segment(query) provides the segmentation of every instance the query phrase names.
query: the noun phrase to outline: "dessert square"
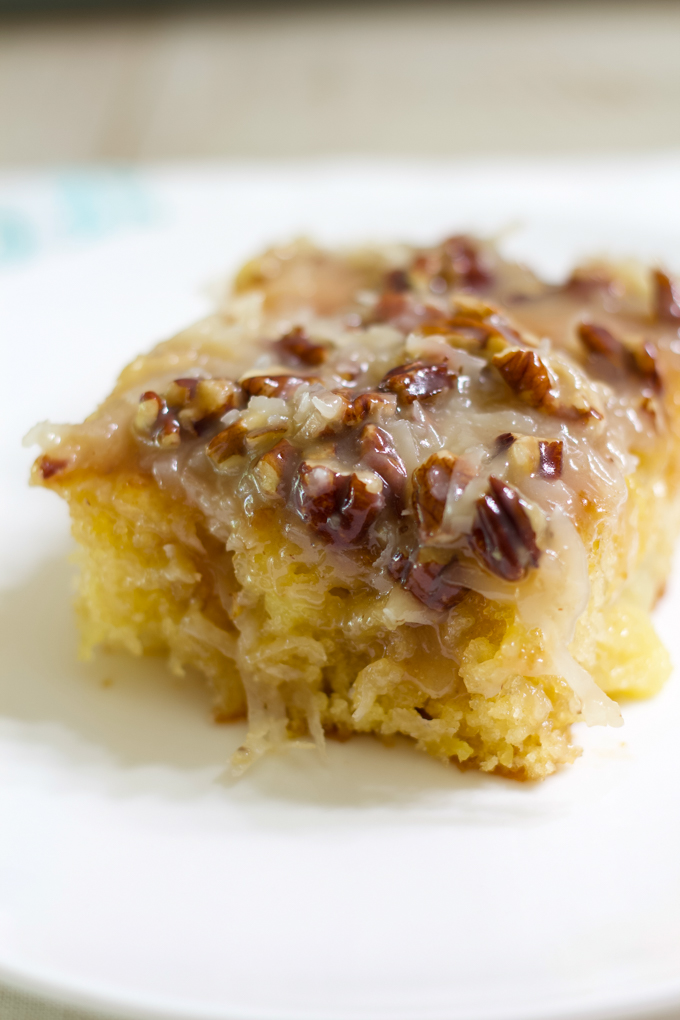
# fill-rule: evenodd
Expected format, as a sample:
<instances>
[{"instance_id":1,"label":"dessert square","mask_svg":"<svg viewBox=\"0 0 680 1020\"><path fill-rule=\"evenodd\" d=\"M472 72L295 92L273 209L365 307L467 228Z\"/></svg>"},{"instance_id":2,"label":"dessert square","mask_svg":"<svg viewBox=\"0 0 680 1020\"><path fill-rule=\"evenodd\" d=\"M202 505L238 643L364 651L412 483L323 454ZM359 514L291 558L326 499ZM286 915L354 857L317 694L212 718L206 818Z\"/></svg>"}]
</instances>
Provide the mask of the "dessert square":
<instances>
[{"instance_id":1,"label":"dessert square","mask_svg":"<svg viewBox=\"0 0 680 1020\"><path fill-rule=\"evenodd\" d=\"M31 478L68 500L80 561L79 611L83 655L98 646L166 656L175 673L192 667L206 677L217 721L248 718L248 736L232 760L236 772L290 740L316 743L370 732L388 741L399 734L442 761L522 779L541 779L581 753L571 740L571 723L621 724L617 699L655 694L670 674L670 659L655 632L649 614L666 581L680 514L680 289L663 270L593 262L576 268L565 282L550 284L474 237L454 236L433 247L389 246L344 252L323 251L304 240L272 249L244 266L217 312L130 363L107 400L81 425L38 425L27 438L43 447Z\"/></svg>"}]
</instances>

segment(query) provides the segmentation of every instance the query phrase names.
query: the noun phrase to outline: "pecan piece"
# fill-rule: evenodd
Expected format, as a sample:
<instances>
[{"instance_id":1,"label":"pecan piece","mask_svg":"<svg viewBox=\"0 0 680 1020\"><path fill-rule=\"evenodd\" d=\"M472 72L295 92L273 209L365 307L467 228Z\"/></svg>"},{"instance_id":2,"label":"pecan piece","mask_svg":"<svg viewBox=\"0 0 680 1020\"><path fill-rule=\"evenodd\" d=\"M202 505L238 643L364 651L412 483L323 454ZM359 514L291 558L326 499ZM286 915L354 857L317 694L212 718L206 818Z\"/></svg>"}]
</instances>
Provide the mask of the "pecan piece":
<instances>
[{"instance_id":1,"label":"pecan piece","mask_svg":"<svg viewBox=\"0 0 680 1020\"><path fill-rule=\"evenodd\" d=\"M256 462L253 469L255 476L260 488L265 495L285 499L289 492L298 457L298 452L287 439L282 439Z\"/></svg>"},{"instance_id":2,"label":"pecan piece","mask_svg":"<svg viewBox=\"0 0 680 1020\"><path fill-rule=\"evenodd\" d=\"M303 462L298 470L293 489L293 505L304 522L328 541L347 547L360 543L371 525L385 506L384 482L377 474L366 472L347 474L334 471L325 465L316 465Z\"/></svg>"},{"instance_id":3,"label":"pecan piece","mask_svg":"<svg viewBox=\"0 0 680 1020\"><path fill-rule=\"evenodd\" d=\"M166 404L159 395L153 391L146 391L140 398L136 411L134 421L134 426L137 431L143 434L150 434L163 410Z\"/></svg>"},{"instance_id":4,"label":"pecan piece","mask_svg":"<svg viewBox=\"0 0 680 1020\"><path fill-rule=\"evenodd\" d=\"M395 395L387 394L373 390L357 395L348 407L344 419L346 424L353 425L372 417L391 417L395 414L397 409Z\"/></svg>"},{"instance_id":5,"label":"pecan piece","mask_svg":"<svg viewBox=\"0 0 680 1020\"><path fill-rule=\"evenodd\" d=\"M659 321L676 322L680 317L680 285L665 273L658 269L653 271L652 277L653 283L653 305L655 318Z\"/></svg>"},{"instance_id":6,"label":"pecan piece","mask_svg":"<svg viewBox=\"0 0 680 1020\"><path fill-rule=\"evenodd\" d=\"M413 493L412 498L421 536L425 540L437 531L442 521L448 493L457 458L447 450L441 450L431 456L412 473Z\"/></svg>"},{"instance_id":7,"label":"pecan piece","mask_svg":"<svg viewBox=\"0 0 680 1020\"><path fill-rule=\"evenodd\" d=\"M312 366L319 366L327 360L330 349L330 345L311 341L303 328L298 326L294 328L278 340L274 342L273 346L283 357L291 360L296 363Z\"/></svg>"},{"instance_id":8,"label":"pecan piece","mask_svg":"<svg viewBox=\"0 0 680 1020\"><path fill-rule=\"evenodd\" d=\"M436 611L446 611L458 604L467 594L469 590L455 581L455 560L442 564L435 559L425 560L418 559L414 562L398 553L393 559L389 567L390 574L408 591L424 605Z\"/></svg>"},{"instance_id":9,"label":"pecan piece","mask_svg":"<svg viewBox=\"0 0 680 1020\"><path fill-rule=\"evenodd\" d=\"M193 377L187 378L180 378L173 381L164 394L165 399L168 404L174 406L185 406L188 402L194 398L200 379Z\"/></svg>"},{"instance_id":10,"label":"pecan piece","mask_svg":"<svg viewBox=\"0 0 680 1020\"><path fill-rule=\"evenodd\" d=\"M541 440L534 436L526 435L516 437L509 451L508 461L512 473L511 478L522 478L529 475L538 475L549 480L554 480L562 476L563 444L561 440Z\"/></svg>"},{"instance_id":11,"label":"pecan piece","mask_svg":"<svg viewBox=\"0 0 680 1020\"><path fill-rule=\"evenodd\" d=\"M153 391L147 391L142 394L135 416L134 426L138 433L155 442L161 447L172 447L178 445L180 441L180 423L173 408L168 407L166 401Z\"/></svg>"},{"instance_id":12,"label":"pecan piece","mask_svg":"<svg viewBox=\"0 0 680 1020\"><path fill-rule=\"evenodd\" d=\"M623 343L619 340L607 329L589 322L581 322L578 327L578 337L590 353L602 356L612 363L623 369L626 365L627 351Z\"/></svg>"},{"instance_id":13,"label":"pecan piece","mask_svg":"<svg viewBox=\"0 0 680 1020\"><path fill-rule=\"evenodd\" d=\"M384 288L387 291L395 293L401 293L411 289L411 284L407 270L402 269L394 269L386 274Z\"/></svg>"},{"instance_id":14,"label":"pecan piece","mask_svg":"<svg viewBox=\"0 0 680 1020\"><path fill-rule=\"evenodd\" d=\"M235 461L245 456L247 451L246 438L248 431L242 419L237 419L211 439L207 446L206 452L213 464L223 469L231 467Z\"/></svg>"},{"instance_id":15,"label":"pecan piece","mask_svg":"<svg viewBox=\"0 0 680 1020\"><path fill-rule=\"evenodd\" d=\"M440 320L445 318L445 313L436 307L418 302L412 294L404 292L386 291L380 297L373 311L372 319L376 322L386 322L403 332L407 333L419 327L422 323Z\"/></svg>"},{"instance_id":16,"label":"pecan piece","mask_svg":"<svg viewBox=\"0 0 680 1020\"><path fill-rule=\"evenodd\" d=\"M617 368L629 372L642 378L654 388L659 389L661 384L656 365L656 351L651 343L645 342L637 348L632 350L628 348L606 328L589 322L579 323L578 332L579 338L590 353L603 357Z\"/></svg>"},{"instance_id":17,"label":"pecan piece","mask_svg":"<svg viewBox=\"0 0 680 1020\"><path fill-rule=\"evenodd\" d=\"M277 425L273 425L269 424L255 429L248 430L244 438L244 447L247 452L252 453L272 445L282 438L288 430L287 424Z\"/></svg>"},{"instance_id":18,"label":"pecan piece","mask_svg":"<svg viewBox=\"0 0 680 1020\"><path fill-rule=\"evenodd\" d=\"M470 545L479 558L491 572L508 581L518 581L525 577L530 567L537 567L540 557L540 550L537 545L535 533L529 517L525 503L516 490L492 475L489 479L489 491L477 501L477 509L470 539Z\"/></svg>"},{"instance_id":19,"label":"pecan piece","mask_svg":"<svg viewBox=\"0 0 680 1020\"><path fill-rule=\"evenodd\" d=\"M417 400L428 399L454 386L456 381L456 375L446 362L432 362L415 361L395 368L386 374L378 386L378 390L382 392L388 391L396 393L399 399L406 403L412 403Z\"/></svg>"},{"instance_id":20,"label":"pecan piece","mask_svg":"<svg viewBox=\"0 0 680 1020\"><path fill-rule=\"evenodd\" d=\"M168 404L178 403L181 407L178 416L181 425L190 432L200 434L205 431L209 424L217 420L230 410L243 408L245 401L245 393L239 384L229 379L178 379L173 382L173 391L183 389L186 395L183 402L171 400L170 390L165 395Z\"/></svg>"},{"instance_id":21,"label":"pecan piece","mask_svg":"<svg viewBox=\"0 0 680 1020\"><path fill-rule=\"evenodd\" d=\"M545 409L551 408L554 403L551 392L552 381L547 368L534 351L518 349L509 349L493 355L492 362L506 383L521 400L533 407Z\"/></svg>"},{"instance_id":22,"label":"pecan piece","mask_svg":"<svg viewBox=\"0 0 680 1020\"><path fill-rule=\"evenodd\" d=\"M538 445L539 447L539 474L544 478L548 480L552 480L560 478L562 474L563 460L563 444L561 440L550 441L546 440L540 440Z\"/></svg>"},{"instance_id":23,"label":"pecan piece","mask_svg":"<svg viewBox=\"0 0 680 1020\"><path fill-rule=\"evenodd\" d=\"M46 454L39 459L39 469L42 476L43 480L47 480L64 469L67 465L68 461L64 459L54 458Z\"/></svg>"},{"instance_id":24,"label":"pecan piece","mask_svg":"<svg viewBox=\"0 0 680 1020\"><path fill-rule=\"evenodd\" d=\"M249 396L279 397L286 400L300 385L321 382L317 377L303 377L285 374L261 375L247 377L241 380L241 386Z\"/></svg>"},{"instance_id":25,"label":"pecan piece","mask_svg":"<svg viewBox=\"0 0 680 1020\"><path fill-rule=\"evenodd\" d=\"M513 444L516 438L514 434L510 432L506 432L497 436L494 444L493 455L497 456L507 451Z\"/></svg>"},{"instance_id":26,"label":"pecan piece","mask_svg":"<svg viewBox=\"0 0 680 1020\"><path fill-rule=\"evenodd\" d=\"M403 500L407 479L407 472L403 462L396 450L390 436L386 431L374 424L370 423L363 426L359 438L361 454L366 465L382 478L392 497L392 502L400 504Z\"/></svg>"},{"instance_id":27,"label":"pecan piece","mask_svg":"<svg viewBox=\"0 0 680 1020\"><path fill-rule=\"evenodd\" d=\"M487 260L477 246L467 236L457 235L445 240L442 246L449 268L449 274L456 285L460 285L474 289L484 288L492 282L493 275Z\"/></svg>"}]
</instances>

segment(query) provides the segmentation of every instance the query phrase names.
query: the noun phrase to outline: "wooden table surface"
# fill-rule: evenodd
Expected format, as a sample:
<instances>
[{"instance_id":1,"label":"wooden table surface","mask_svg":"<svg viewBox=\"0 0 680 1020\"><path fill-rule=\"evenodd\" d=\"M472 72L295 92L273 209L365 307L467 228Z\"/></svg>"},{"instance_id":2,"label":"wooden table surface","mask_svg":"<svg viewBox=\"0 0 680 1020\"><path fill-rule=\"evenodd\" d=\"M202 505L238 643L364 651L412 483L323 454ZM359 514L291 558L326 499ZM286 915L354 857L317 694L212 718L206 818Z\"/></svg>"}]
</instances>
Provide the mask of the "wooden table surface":
<instances>
[{"instance_id":1,"label":"wooden table surface","mask_svg":"<svg viewBox=\"0 0 680 1020\"><path fill-rule=\"evenodd\" d=\"M680 145L680 4L676 2L603 0L520 2L467 2L290 6L285 4L200 8L142 15L52 18L0 18L0 165L24 166L54 162L216 157L308 156L347 153L434 156L504 152L592 152L655 149Z\"/></svg>"}]
</instances>

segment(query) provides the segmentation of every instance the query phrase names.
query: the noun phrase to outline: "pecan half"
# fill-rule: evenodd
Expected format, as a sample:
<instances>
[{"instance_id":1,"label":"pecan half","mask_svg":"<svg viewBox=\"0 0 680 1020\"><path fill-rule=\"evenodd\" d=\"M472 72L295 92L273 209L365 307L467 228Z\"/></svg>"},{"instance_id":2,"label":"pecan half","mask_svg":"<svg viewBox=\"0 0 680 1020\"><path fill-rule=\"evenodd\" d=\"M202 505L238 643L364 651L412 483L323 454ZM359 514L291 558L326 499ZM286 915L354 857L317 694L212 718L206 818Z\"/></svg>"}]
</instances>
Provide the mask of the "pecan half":
<instances>
[{"instance_id":1,"label":"pecan half","mask_svg":"<svg viewBox=\"0 0 680 1020\"><path fill-rule=\"evenodd\" d=\"M653 308L655 317L658 321L675 322L680 318L680 285L663 271L657 269L652 272L653 290Z\"/></svg>"},{"instance_id":2,"label":"pecan half","mask_svg":"<svg viewBox=\"0 0 680 1020\"><path fill-rule=\"evenodd\" d=\"M530 568L539 565L540 551L537 545L535 533L528 514L526 505L515 489L491 475L488 492L477 501L476 515L470 538L470 545L481 561L491 572L508 581L518 581L525 577Z\"/></svg>"},{"instance_id":3,"label":"pecan half","mask_svg":"<svg viewBox=\"0 0 680 1020\"><path fill-rule=\"evenodd\" d=\"M319 366L327 360L331 345L311 341L303 328L298 326L294 328L273 344L274 349L280 353L284 359L292 360L293 362L310 366Z\"/></svg>"},{"instance_id":4,"label":"pecan half","mask_svg":"<svg viewBox=\"0 0 680 1020\"><path fill-rule=\"evenodd\" d=\"M425 400L453 387L456 381L456 375L445 362L432 362L415 361L408 364L400 366L388 372L378 385L378 390L382 392L388 391L396 393L399 399L406 403L412 403L416 400Z\"/></svg>"},{"instance_id":5,"label":"pecan half","mask_svg":"<svg viewBox=\"0 0 680 1020\"><path fill-rule=\"evenodd\" d=\"M413 472L412 480L413 488L412 500L419 526L421 537L425 540L433 535L441 525L449 489L456 464L457 458L447 450L441 450L431 456Z\"/></svg>"},{"instance_id":6,"label":"pecan half","mask_svg":"<svg viewBox=\"0 0 680 1020\"><path fill-rule=\"evenodd\" d=\"M407 473L404 463L395 448L390 436L386 431L374 424L368 422L361 430L359 440L361 453L364 463L382 478L392 497L392 502L399 504L403 501L407 480Z\"/></svg>"},{"instance_id":7,"label":"pecan half","mask_svg":"<svg viewBox=\"0 0 680 1020\"><path fill-rule=\"evenodd\" d=\"M232 466L234 461L245 456L247 452L246 439L248 432L247 428L242 419L237 419L211 439L206 448L207 455L213 463L223 469Z\"/></svg>"},{"instance_id":8,"label":"pecan half","mask_svg":"<svg viewBox=\"0 0 680 1020\"><path fill-rule=\"evenodd\" d=\"M554 404L551 392L552 380L547 368L534 351L519 349L509 349L493 355L492 362L506 383L521 400L533 407L544 409L552 408Z\"/></svg>"},{"instance_id":9,"label":"pecan half","mask_svg":"<svg viewBox=\"0 0 680 1020\"><path fill-rule=\"evenodd\" d=\"M298 470L293 489L293 505L304 522L328 541L347 547L361 542L370 527L386 504L383 480L373 472L366 472L347 474L334 471L325 465L316 465L303 462Z\"/></svg>"},{"instance_id":10,"label":"pecan half","mask_svg":"<svg viewBox=\"0 0 680 1020\"><path fill-rule=\"evenodd\" d=\"M469 590L455 581L455 560L449 563L442 564L435 559L426 560L416 559L415 562L400 554L396 554L389 567L390 574L407 590L424 605L436 611L446 611L458 604L467 594Z\"/></svg>"},{"instance_id":11,"label":"pecan half","mask_svg":"<svg viewBox=\"0 0 680 1020\"><path fill-rule=\"evenodd\" d=\"M563 460L563 444L561 440L553 441L539 440L539 473L544 479L553 480L560 478L562 474Z\"/></svg>"},{"instance_id":12,"label":"pecan half","mask_svg":"<svg viewBox=\"0 0 680 1020\"><path fill-rule=\"evenodd\" d=\"M288 495L299 456L298 452L287 439L282 439L258 460L253 467L254 474L261 490L265 495L285 499Z\"/></svg>"},{"instance_id":13,"label":"pecan half","mask_svg":"<svg viewBox=\"0 0 680 1020\"><path fill-rule=\"evenodd\" d=\"M286 400L300 385L321 382L317 377L302 377L290 374L278 374L276 375L263 375L246 377L240 381L242 387L249 396L279 397Z\"/></svg>"}]
</instances>

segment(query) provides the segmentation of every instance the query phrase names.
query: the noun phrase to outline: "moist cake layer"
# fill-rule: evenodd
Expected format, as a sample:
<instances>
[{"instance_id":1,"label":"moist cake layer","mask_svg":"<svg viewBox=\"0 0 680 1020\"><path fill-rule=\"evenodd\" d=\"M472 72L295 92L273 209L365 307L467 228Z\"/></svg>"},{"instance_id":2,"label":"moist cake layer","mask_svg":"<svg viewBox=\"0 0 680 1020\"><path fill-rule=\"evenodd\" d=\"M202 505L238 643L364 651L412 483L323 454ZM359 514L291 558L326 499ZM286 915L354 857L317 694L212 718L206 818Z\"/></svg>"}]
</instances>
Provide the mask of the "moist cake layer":
<instances>
[{"instance_id":1,"label":"moist cake layer","mask_svg":"<svg viewBox=\"0 0 680 1020\"><path fill-rule=\"evenodd\" d=\"M303 241L272 250L245 266L218 312L128 365L105 403L82 426L38 426L30 437L44 446L32 477L68 498L81 554L80 612L85 653L98 644L167 655L174 670L197 667L210 682L218 719L249 717L249 736L234 758L237 769L289 738L323 743L324 733L344 738L354 732L406 735L436 757L524 778L541 778L579 753L569 740L572 721L619 725L617 697L653 694L669 675L669 662L648 615L664 585L679 514L680 297L663 271L593 263L579 268L561 285L548 284L469 237L453 237L432 248L393 247L345 253L324 252Z\"/></svg>"}]
</instances>

